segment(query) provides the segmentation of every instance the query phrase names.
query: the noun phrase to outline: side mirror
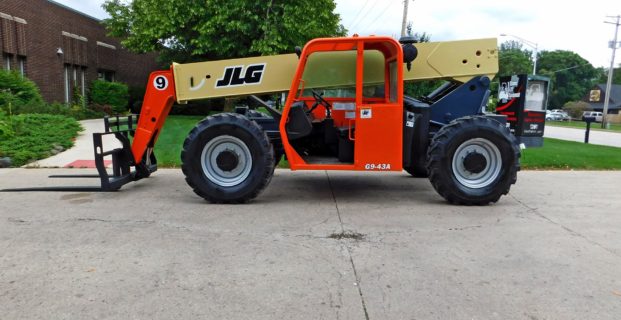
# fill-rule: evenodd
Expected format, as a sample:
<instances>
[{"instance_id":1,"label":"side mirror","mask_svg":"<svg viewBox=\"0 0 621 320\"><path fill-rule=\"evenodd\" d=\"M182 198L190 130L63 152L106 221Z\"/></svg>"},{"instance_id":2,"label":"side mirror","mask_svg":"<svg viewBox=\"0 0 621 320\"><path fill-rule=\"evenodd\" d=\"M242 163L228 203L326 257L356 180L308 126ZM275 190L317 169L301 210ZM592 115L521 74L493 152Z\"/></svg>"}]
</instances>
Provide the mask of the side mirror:
<instances>
[{"instance_id":1,"label":"side mirror","mask_svg":"<svg viewBox=\"0 0 621 320\"><path fill-rule=\"evenodd\" d=\"M419 42L413 37L401 37L398 41L402 44L403 54L403 62L406 63L407 69L409 72L411 68L411 62L415 60L417 56L418 52L416 47L412 44Z\"/></svg>"},{"instance_id":2,"label":"side mirror","mask_svg":"<svg viewBox=\"0 0 621 320\"><path fill-rule=\"evenodd\" d=\"M300 46L296 46L294 50L295 50L296 56L297 54L298 59L300 59L302 51L302 48Z\"/></svg>"}]
</instances>

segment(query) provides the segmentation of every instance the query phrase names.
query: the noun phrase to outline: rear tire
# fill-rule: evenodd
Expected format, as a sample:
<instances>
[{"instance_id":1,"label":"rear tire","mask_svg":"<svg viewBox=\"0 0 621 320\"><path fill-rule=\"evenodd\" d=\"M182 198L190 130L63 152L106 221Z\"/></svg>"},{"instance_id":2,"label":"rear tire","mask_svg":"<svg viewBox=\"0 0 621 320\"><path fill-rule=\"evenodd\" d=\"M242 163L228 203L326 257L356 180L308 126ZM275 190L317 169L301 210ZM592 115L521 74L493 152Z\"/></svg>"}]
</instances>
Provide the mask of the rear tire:
<instances>
[{"instance_id":1,"label":"rear tire","mask_svg":"<svg viewBox=\"0 0 621 320\"><path fill-rule=\"evenodd\" d=\"M427 168L430 174L429 178L435 190L450 203L465 205L485 205L496 202L503 195L508 193L511 185L517 181L517 172L520 168L520 152L517 141L508 129L495 120L481 116L473 116L458 119L443 127L434 137L429 148Z\"/></svg>"},{"instance_id":2,"label":"rear tire","mask_svg":"<svg viewBox=\"0 0 621 320\"><path fill-rule=\"evenodd\" d=\"M278 167L278 165L281 161L283 157L284 153L284 150L280 149L279 148L278 152L274 146L274 169Z\"/></svg>"},{"instance_id":3,"label":"rear tire","mask_svg":"<svg viewBox=\"0 0 621 320\"><path fill-rule=\"evenodd\" d=\"M181 156L183 173L186 177L186 181L193 189L196 194L213 203L244 203L258 196L271 180L274 166L274 156L272 146L266 134L258 124L241 115L233 113L225 113L207 117L198 123L185 140Z\"/></svg>"}]
</instances>

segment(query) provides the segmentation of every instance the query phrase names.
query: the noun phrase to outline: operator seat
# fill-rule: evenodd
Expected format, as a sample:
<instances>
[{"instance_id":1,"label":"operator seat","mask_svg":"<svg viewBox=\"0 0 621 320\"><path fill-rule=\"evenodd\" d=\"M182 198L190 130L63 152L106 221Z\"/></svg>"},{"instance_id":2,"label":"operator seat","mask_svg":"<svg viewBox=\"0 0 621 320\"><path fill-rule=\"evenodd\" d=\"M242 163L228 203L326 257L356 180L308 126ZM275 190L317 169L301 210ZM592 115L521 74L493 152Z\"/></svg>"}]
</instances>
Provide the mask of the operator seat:
<instances>
[{"instance_id":1,"label":"operator seat","mask_svg":"<svg viewBox=\"0 0 621 320\"><path fill-rule=\"evenodd\" d=\"M288 119L286 126L287 137L291 140L293 140L305 137L311 134L313 128L312 121L312 113L307 114L307 107L303 101L300 101L293 103L289 112Z\"/></svg>"}]
</instances>

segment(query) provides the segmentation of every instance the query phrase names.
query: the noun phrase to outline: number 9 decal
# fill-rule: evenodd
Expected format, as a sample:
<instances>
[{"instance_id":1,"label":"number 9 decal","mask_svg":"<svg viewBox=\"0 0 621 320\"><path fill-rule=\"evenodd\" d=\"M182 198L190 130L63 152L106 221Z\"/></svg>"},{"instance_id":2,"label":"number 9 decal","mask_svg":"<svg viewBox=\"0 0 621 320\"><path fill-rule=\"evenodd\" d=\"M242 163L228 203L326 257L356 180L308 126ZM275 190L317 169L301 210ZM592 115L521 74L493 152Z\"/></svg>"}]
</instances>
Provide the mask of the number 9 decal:
<instances>
[{"instance_id":1,"label":"number 9 decal","mask_svg":"<svg viewBox=\"0 0 621 320\"><path fill-rule=\"evenodd\" d=\"M153 81L153 85L155 88L156 89L161 91L165 90L168 86L168 80L165 76L161 76L162 75L155 77L155 79Z\"/></svg>"}]
</instances>

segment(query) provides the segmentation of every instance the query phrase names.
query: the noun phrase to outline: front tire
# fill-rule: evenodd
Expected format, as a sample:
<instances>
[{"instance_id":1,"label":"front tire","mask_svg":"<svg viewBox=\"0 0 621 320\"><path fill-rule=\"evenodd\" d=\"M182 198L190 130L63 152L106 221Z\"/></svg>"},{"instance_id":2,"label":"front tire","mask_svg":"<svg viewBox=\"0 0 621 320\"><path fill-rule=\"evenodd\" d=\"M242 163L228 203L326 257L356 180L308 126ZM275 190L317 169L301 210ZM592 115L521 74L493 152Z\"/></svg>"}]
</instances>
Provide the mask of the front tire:
<instances>
[{"instance_id":1,"label":"front tire","mask_svg":"<svg viewBox=\"0 0 621 320\"><path fill-rule=\"evenodd\" d=\"M196 194L213 203L244 203L258 196L271 180L274 166L274 156L271 144L266 134L258 124L241 115L233 113L226 113L210 116L199 122L186 138L181 156L183 173L186 177L186 181L193 189Z\"/></svg>"},{"instance_id":2,"label":"front tire","mask_svg":"<svg viewBox=\"0 0 621 320\"><path fill-rule=\"evenodd\" d=\"M485 205L496 202L503 195L508 193L511 185L517 181L517 172L520 168L520 152L517 141L508 129L495 120L481 116L473 116L458 119L443 127L434 137L429 150L427 168L430 174L429 178L435 190L450 203L465 205Z\"/></svg>"}]
</instances>

